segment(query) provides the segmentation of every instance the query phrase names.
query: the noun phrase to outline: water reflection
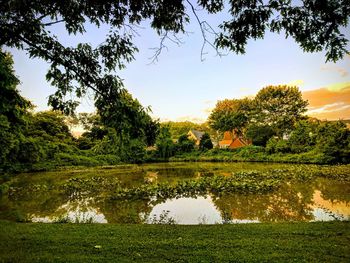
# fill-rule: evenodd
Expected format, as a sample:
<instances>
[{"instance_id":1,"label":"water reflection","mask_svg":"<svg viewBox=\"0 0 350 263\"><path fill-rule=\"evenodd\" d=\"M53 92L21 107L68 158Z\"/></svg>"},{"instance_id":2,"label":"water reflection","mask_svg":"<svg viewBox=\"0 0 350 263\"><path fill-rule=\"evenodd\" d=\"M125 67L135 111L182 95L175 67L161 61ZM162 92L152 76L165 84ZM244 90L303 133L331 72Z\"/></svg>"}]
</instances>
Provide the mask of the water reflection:
<instances>
[{"instance_id":1,"label":"water reflection","mask_svg":"<svg viewBox=\"0 0 350 263\"><path fill-rule=\"evenodd\" d=\"M107 223L105 216L100 212L98 208L93 208L94 201L92 197L87 199L70 201L58 207L54 213L50 216L42 217L39 215L34 214L30 216L31 222L42 222L46 223L59 222L86 223Z\"/></svg>"},{"instance_id":2,"label":"water reflection","mask_svg":"<svg viewBox=\"0 0 350 263\"><path fill-rule=\"evenodd\" d=\"M146 219L146 223L152 223L153 219L159 220L162 214L164 216L164 211L168 211L167 215L169 219L173 219L178 224L212 224L221 223L222 219L220 213L213 202L210 196L208 197L203 197L201 196L197 198L186 198L170 199L160 204L154 206L152 210Z\"/></svg>"},{"instance_id":3,"label":"water reflection","mask_svg":"<svg viewBox=\"0 0 350 263\"><path fill-rule=\"evenodd\" d=\"M116 186L115 177L119 180L122 187L131 187L144 184L165 183L171 184L183 180L216 175L231 176L233 171L246 171L250 169L270 169L276 165L230 164L197 164L190 166L186 164L160 164L159 167L155 165L131 167L126 166L121 169L111 170L92 171L88 170L83 172L28 174L16 177L12 183L10 191L0 199L0 218L19 221L28 220L35 222L52 222L62 220L73 222L128 223L136 224L143 223L160 223L175 222L179 224L205 224L300 221L350 220L350 183L346 181L341 181L322 178L313 179L305 183L296 181L283 183L278 190L265 194L222 194L218 196L212 193L202 196L179 197L171 199L155 198L151 199L119 200L113 201L109 198ZM72 178L83 178L72 183L74 194L61 188ZM96 174L104 179L90 182L89 178L96 177Z\"/></svg>"},{"instance_id":4,"label":"water reflection","mask_svg":"<svg viewBox=\"0 0 350 263\"><path fill-rule=\"evenodd\" d=\"M311 206L313 210L314 221L322 221L343 220L350 220L350 213L349 202L347 201L328 200L323 198L322 192L318 190L317 189L314 193L313 198L313 205Z\"/></svg>"}]
</instances>

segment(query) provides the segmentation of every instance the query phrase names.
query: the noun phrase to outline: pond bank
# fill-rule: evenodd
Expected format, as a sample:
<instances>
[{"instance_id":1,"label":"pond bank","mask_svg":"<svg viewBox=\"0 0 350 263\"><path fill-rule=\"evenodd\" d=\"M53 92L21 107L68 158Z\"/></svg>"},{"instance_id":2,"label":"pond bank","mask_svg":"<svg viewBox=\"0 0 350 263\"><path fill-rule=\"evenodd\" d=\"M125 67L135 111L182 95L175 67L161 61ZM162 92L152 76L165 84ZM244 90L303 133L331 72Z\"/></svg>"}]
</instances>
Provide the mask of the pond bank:
<instances>
[{"instance_id":1,"label":"pond bank","mask_svg":"<svg viewBox=\"0 0 350 263\"><path fill-rule=\"evenodd\" d=\"M126 225L104 224L46 224L34 223L26 224L0 221L0 262L7 262L167 262L226 262L230 261L259 262L350 262L350 222L288 223L219 225L201 225L195 226L173 225Z\"/></svg>"},{"instance_id":2,"label":"pond bank","mask_svg":"<svg viewBox=\"0 0 350 263\"><path fill-rule=\"evenodd\" d=\"M331 165L337 164L323 154L315 151L300 153L280 153L268 154L260 147L244 147L237 149L230 150L224 149L214 149L206 151L194 151L180 154L167 158L161 158L153 153L148 153L139 163L147 164L160 163L193 162L213 162L226 163L245 162L293 164L308 164ZM35 172L73 169L79 169L117 166L122 165L131 165L131 163L115 162L110 162L106 160L98 162L92 158L89 158L85 156L77 156L73 155L70 159L54 160L34 163L12 164L5 167L0 167L0 174L5 173ZM349 162L345 162L342 164L349 164Z\"/></svg>"}]
</instances>

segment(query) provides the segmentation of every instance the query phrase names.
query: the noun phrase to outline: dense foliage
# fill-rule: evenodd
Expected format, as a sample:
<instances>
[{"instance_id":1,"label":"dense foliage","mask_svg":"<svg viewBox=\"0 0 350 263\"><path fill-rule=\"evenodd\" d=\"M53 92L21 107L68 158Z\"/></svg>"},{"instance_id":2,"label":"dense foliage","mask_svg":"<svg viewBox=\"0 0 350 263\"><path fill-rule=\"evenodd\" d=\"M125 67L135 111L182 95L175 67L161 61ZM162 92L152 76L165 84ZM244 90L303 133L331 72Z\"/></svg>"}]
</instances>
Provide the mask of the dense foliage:
<instances>
[{"instance_id":1,"label":"dense foliage","mask_svg":"<svg viewBox=\"0 0 350 263\"><path fill-rule=\"evenodd\" d=\"M226 99L218 102L208 118L210 126L214 129L222 132L231 131L240 136L246 134L248 126L250 131L248 134L250 139L253 139L258 131L264 132L265 136L261 136L258 140L258 144L262 145L266 144L266 135L270 136L275 135L281 137L292 130L296 122L305 118L302 114L306 112L307 101L303 100L301 92L296 87L284 86L268 86L260 90L253 99L243 98L245 99Z\"/></svg>"},{"instance_id":2,"label":"dense foliage","mask_svg":"<svg viewBox=\"0 0 350 263\"><path fill-rule=\"evenodd\" d=\"M192 129L196 130L209 132L209 128L207 124L205 123L199 124L188 121L178 121L180 122L166 121L168 122L163 122L162 121L161 126L168 127L170 134L171 132L172 139L177 140L183 135L186 134Z\"/></svg>"},{"instance_id":3,"label":"dense foliage","mask_svg":"<svg viewBox=\"0 0 350 263\"><path fill-rule=\"evenodd\" d=\"M47 111L34 113L30 111L32 107L31 103L22 97L16 87L19 82L13 71L13 62L10 54L0 51L0 89L2 95L0 99L0 140L2 146L0 153L0 169L10 170L35 169L36 165L45 169L45 163L50 168L51 166L72 165L90 165L115 164L121 162L141 162L145 159L147 145L154 145L159 127L158 121L154 121L143 107L126 92L121 97L129 107L115 108L111 107L96 114L81 114L77 117L67 117L60 111ZM73 137L68 125L81 125L86 130L79 139Z\"/></svg>"},{"instance_id":4,"label":"dense foliage","mask_svg":"<svg viewBox=\"0 0 350 263\"><path fill-rule=\"evenodd\" d=\"M286 133L290 132L294 127L295 123L299 120L303 119L303 115L307 110L308 101L303 100L302 95L298 88L284 85L285 86L268 86L260 90L254 98L255 106L254 112L252 118L253 122L268 125L272 128L279 137L281 137Z\"/></svg>"},{"instance_id":5,"label":"dense foliage","mask_svg":"<svg viewBox=\"0 0 350 263\"><path fill-rule=\"evenodd\" d=\"M204 133L200 140L199 147L200 150L209 150L213 148L213 144L211 140L210 135L208 133Z\"/></svg>"},{"instance_id":6,"label":"dense foliage","mask_svg":"<svg viewBox=\"0 0 350 263\"><path fill-rule=\"evenodd\" d=\"M211 113L208 120L210 126L214 129L222 132L229 131L233 131L238 134L241 135L248 124L249 124L251 112L253 108L253 102L249 99L234 99L230 100L228 99L217 102L216 106Z\"/></svg>"}]
</instances>

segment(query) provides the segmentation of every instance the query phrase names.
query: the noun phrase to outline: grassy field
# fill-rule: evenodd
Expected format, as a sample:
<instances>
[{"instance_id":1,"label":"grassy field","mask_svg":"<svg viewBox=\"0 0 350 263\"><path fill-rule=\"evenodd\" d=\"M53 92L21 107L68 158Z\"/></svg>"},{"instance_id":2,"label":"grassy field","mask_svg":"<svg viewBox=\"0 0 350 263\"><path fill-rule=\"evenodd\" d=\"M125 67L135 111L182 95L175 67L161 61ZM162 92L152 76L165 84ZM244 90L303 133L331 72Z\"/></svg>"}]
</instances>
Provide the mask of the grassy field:
<instances>
[{"instance_id":1,"label":"grassy field","mask_svg":"<svg viewBox=\"0 0 350 263\"><path fill-rule=\"evenodd\" d=\"M0 221L0 262L248 262L350 262L350 222L310 223L241 224L237 225L204 225L192 226L170 225L129 225L95 224L25 224L4 221Z\"/></svg>"}]
</instances>

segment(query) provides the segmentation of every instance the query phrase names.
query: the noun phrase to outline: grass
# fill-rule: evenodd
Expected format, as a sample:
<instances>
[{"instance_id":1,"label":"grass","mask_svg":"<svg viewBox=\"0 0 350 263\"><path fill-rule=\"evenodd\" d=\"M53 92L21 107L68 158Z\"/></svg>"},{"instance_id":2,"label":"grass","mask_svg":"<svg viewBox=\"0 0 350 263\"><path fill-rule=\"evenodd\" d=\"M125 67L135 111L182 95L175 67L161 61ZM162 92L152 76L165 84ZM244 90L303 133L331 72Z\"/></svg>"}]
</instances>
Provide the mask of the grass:
<instances>
[{"instance_id":1,"label":"grass","mask_svg":"<svg viewBox=\"0 0 350 263\"><path fill-rule=\"evenodd\" d=\"M204 225L192 226L170 225L124 225L102 224L23 224L4 221L0 221L0 262L248 262L350 262L350 222L344 222L252 224L236 225Z\"/></svg>"}]
</instances>

